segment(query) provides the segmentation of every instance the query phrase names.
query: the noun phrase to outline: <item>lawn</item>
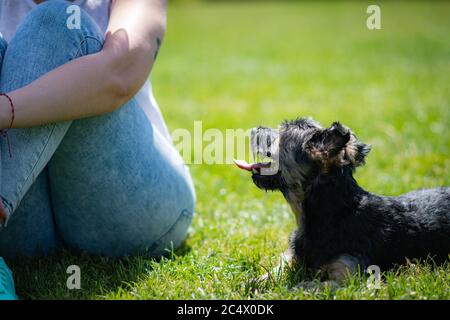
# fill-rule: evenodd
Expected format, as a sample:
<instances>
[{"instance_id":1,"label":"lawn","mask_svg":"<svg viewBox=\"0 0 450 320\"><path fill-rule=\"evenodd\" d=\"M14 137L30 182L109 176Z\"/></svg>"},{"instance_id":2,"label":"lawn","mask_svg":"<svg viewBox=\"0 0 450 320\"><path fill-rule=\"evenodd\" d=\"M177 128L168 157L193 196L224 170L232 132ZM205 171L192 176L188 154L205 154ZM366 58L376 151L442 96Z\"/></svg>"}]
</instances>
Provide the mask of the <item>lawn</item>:
<instances>
[{"instance_id":1,"label":"lawn","mask_svg":"<svg viewBox=\"0 0 450 320\"><path fill-rule=\"evenodd\" d=\"M155 93L170 129L185 128L193 130L193 121L202 120L203 129L250 128L259 124L275 126L282 120L299 116L311 116L326 126L336 119L353 129L361 140L374 146L365 165L355 174L362 187L376 193L395 195L417 188L450 185L450 40L450 2L381 2L382 30L366 29L366 2L285 2L217 3L213 4L179 1L170 5L166 39L152 76ZM253 185L248 175L230 165L203 165L190 165L198 196L197 211L186 244L160 261L137 257L116 261L66 253L39 261L26 261L13 265L18 293L24 299L305 299L450 299L450 263L436 267L430 262L415 262L383 273L383 282L380 289L368 288L366 276L353 277L342 288L318 287L304 290L294 288L296 281L313 278L302 270L280 274L267 283L254 283L253 279L275 265L280 253L286 249L289 232L294 228L294 216L279 194L262 192ZM82 290L66 289L66 268L72 264L80 265L82 273Z\"/></svg>"}]
</instances>

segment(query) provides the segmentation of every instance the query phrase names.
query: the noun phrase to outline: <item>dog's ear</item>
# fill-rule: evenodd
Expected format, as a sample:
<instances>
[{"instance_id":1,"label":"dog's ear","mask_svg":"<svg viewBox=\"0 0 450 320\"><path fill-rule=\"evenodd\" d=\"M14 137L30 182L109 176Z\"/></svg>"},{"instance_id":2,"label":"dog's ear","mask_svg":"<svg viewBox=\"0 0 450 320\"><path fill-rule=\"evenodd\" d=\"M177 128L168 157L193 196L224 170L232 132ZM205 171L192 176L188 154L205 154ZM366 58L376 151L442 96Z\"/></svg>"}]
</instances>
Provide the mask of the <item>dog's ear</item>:
<instances>
[{"instance_id":1,"label":"dog's ear","mask_svg":"<svg viewBox=\"0 0 450 320\"><path fill-rule=\"evenodd\" d=\"M330 157L334 156L342 151L351 138L351 134L350 130L342 125L338 122L334 122L329 128L323 129L315 132L309 140L307 144L312 153L320 153L321 156L326 157Z\"/></svg>"},{"instance_id":2,"label":"dog's ear","mask_svg":"<svg viewBox=\"0 0 450 320\"><path fill-rule=\"evenodd\" d=\"M365 144L358 140L351 130L338 122L334 122L330 127L316 132L307 143L307 150L313 160L317 161L321 166L322 171L327 172L333 167L338 167L348 165L355 167L365 164L365 156L369 153L371 146Z\"/></svg>"},{"instance_id":3,"label":"dog's ear","mask_svg":"<svg viewBox=\"0 0 450 320\"><path fill-rule=\"evenodd\" d=\"M342 125L338 122L334 122L329 128L325 130L324 146L330 156L334 156L340 153L345 147L351 138L351 131L347 128Z\"/></svg>"},{"instance_id":4,"label":"dog's ear","mask_svg":"<svg viewBox=\"0 0 450 320\"><path fill-rule=\"evenodd\" d=\"M366 144L357 139L356 136L353 136L355 141L354 144L353 148L354 152L353 160L354 164L355 167L364 165L365 163L365 158L371 150L372 146L368 144Z\"/></svg>"}]
</instances>

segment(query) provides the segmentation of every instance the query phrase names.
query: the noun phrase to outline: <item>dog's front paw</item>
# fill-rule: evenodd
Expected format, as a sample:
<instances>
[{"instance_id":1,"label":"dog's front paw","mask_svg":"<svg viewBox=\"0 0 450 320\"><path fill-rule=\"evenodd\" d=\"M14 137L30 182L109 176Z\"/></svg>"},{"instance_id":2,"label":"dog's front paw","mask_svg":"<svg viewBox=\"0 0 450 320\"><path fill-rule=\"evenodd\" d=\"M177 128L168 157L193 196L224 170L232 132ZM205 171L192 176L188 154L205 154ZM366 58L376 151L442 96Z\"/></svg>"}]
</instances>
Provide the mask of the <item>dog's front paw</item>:
<instances>
[{"instance_id":1,"label":"dog's front paw","mask_svg":"<svg viewBox=\"0 0 450 320\"><path fill-rule=\"evenodd\" d=\"M256 281L260 282L264 282L268 280L274 281L277 279L281 278L286 268L295 268L296 264L296 262L295 255L291 249L288 249L287 251L280 255L278 265L271 271L269 271L263 275L255 279Z\"/></svg>"},{"instance_id":2,"label":"dog's front paw","mask_svg":"<svg viewBox=\"0 0 450 320\"><path fill-rule=\"evenodd\" d=\"M298 289L309 290L317 288L319 286L319 282L317 281L300 281L296 286L295 284L294 289Z\"/></svg>"},{"instance_id":3,"label":"dog's front paw","mask_svg":"<svg viewBox=\"0 0 450 320\"><path fill-rule=\"evenodd\" d=\"M303 281L298 283L294 288L295 289L302 289L306 291L310 291L316 289L320 289L324 288L329 287L333 289L337 289L339 286L338 282L334 281L321 281L315 280L317 281Z\"/></svg>"},{"instance_id":4,"label":"dog's front paw","mask_svg":"<svg viewBox=\"0 0 450 320\"><path fill-rule=\"evenodd\" d=\"M266 273L265 274L254 279L256 283L257 282L265 282L271 278L273 276L268 272Z\"/></svg>"}]
</instances>

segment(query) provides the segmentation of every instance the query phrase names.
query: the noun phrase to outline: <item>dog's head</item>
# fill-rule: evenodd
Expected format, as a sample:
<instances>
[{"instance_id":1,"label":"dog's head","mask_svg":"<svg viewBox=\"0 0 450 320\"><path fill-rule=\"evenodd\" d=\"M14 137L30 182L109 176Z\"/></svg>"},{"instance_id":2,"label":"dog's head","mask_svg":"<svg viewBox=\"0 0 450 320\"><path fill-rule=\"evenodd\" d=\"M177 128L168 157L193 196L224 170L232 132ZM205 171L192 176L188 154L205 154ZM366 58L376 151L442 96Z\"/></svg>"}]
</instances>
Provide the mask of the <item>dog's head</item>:
<instances>
[{"instance_id":1,"label":"dog's head","mask_svg":"<svg viewBox=\"0 0 450 320\"><path fill-rule=\"evenodd\" d=\"M319 176L329 174L346 166L353 170L357 167L363 165L366 156L372 147L359 141L350 129L337 122L333 123L329 128L324 128L312 119L300 118L292 121L285 121L277 130L265 127L259 127L252 130L251 135L251 143L253 155L261 161L250 164L243 161L236 161L238 167L252 172L252 177L255 184L260 188L268 190L274 190L301 189L304 184Z\"/></svg>"}]
</instances>

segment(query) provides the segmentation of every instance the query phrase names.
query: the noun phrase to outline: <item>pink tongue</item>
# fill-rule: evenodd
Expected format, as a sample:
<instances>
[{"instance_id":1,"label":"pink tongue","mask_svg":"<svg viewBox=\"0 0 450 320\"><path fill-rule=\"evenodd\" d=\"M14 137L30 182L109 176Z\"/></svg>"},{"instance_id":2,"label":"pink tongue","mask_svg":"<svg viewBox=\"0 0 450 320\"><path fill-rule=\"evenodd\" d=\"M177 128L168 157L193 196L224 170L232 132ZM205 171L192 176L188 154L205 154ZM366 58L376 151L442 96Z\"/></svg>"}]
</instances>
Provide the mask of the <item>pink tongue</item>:
<instances>
[{"instance_id":1,"label":"pink tongue","mask_svg":"<svg viewBox=\"0 0 450 320\"><path fill-rule=\"evenodd\" d=\"M250 164L248 163L244 160L234 160L235 164L241 169L249 171L252 171L254 164Z\"/></svg>"},{"instance_id":2,"label":"pink tongue","mask_svg":"<svg viewBox=\"0 0 450 320\"><path fill-rule=\"evenodd\" d=\"M252 163L250 164L248 163L244 160L234 160L235 164L241 169L248 171L252 171L254 169L259 169L265 167L270 167L270 163Z\"/></svg>"}]
</instances>

